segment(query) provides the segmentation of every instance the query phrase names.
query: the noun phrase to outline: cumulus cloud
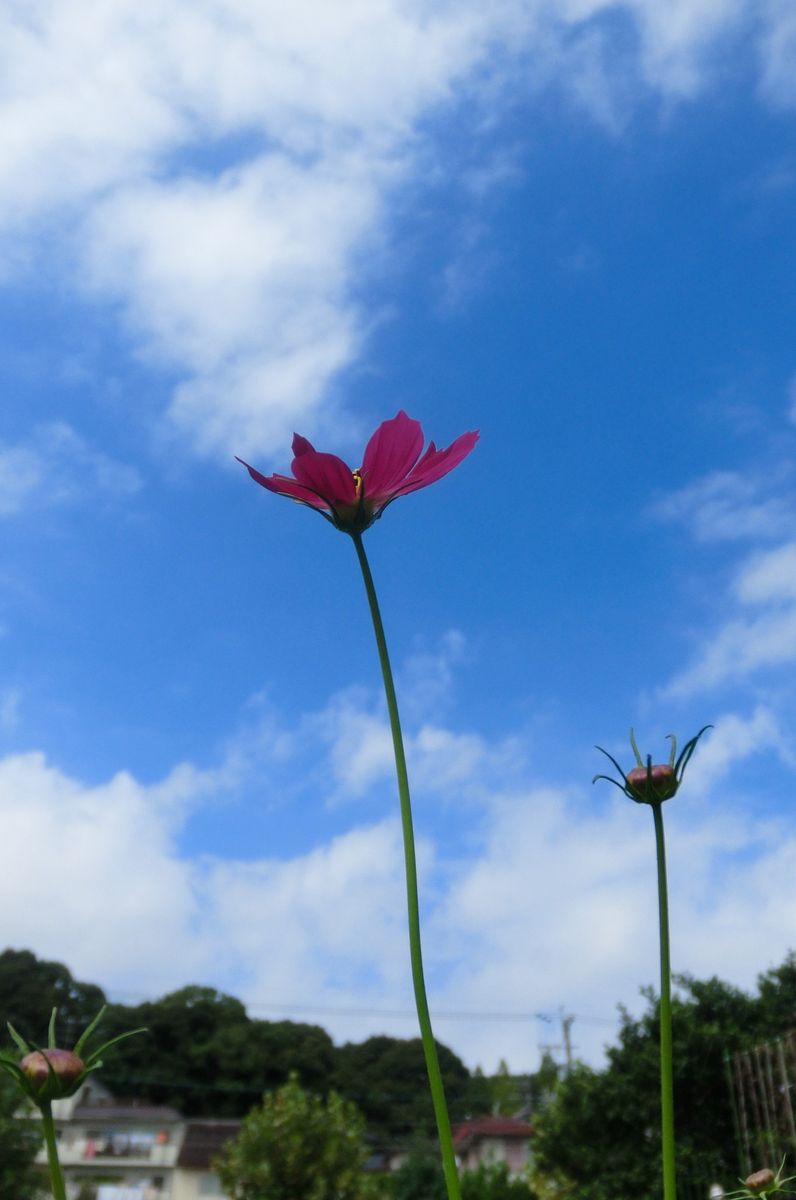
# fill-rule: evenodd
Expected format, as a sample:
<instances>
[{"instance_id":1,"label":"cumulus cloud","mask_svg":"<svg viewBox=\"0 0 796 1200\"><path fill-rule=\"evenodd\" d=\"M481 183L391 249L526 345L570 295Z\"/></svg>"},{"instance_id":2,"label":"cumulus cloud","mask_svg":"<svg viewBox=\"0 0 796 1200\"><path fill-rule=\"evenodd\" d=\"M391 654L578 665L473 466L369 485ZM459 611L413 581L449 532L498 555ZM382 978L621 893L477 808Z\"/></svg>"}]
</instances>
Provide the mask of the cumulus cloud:
<instances>
[{"instance_id":1,"label":"cumulus cloud","mask_svg":"<svg viewBox=\"0 0 796 1200\"><path fill-rule=\"evenodd\" d=\"M392 202L397 190L423 185L440 148L429 148L433 115L447 108L486 115L494 128L505 90L556 88L600 124L619 134L638 97L650 92L681 101L703 88L722 47L751 21L760 36L765 89L777 92L789 51L787 7L774 3L752 13L748 0L628 0L618 5L601 0L421 3L302 0L289 6L240 0L204 3L118 0L99 11L85 0L38 0L0 13L0 226L7 271L21 270L46 249L49 272L59 264L74 286L114 303L136 350L174 381L162 431L202 455L228 450L268 456L298 418L316 434L335 382L363 351L375 312L362 293L389 260ZM483 156L495 165L494 138L488 138ZM465 175L463 188L479 174L477 164ZM454 249L447 283L457 271Z\"/></svg>"},{"instance_id":2,"label":"cumulus cloud","mask_svg":"<svg viewBox=\"0 0 796 1200\"><path fill-rule=\"evenodd\" d=\"M752 543L752 551L745 550L732 571L726 595L716 592L721 614L715 628L701 639L702 645L690 664L680 671L663 690L663 695L680 698L795 661L796 649L796 544L791 540L796 506L788 468L783 465L764 478L753 472L715 472L658 501L651 511L657 518L684 523L697 542L729 545ZM779 543L772 548L760 549L767 542Z\"/></svg>"},{"instance_id":3,"label":"cumulus cloud","mask_svg":"<svg viewBox=\"0 0 796 1200\"><path fill-rule=\"evenodd\" d=\"M684 697L702 690L716 687L726 682L741 679L762 668L781 666L796 659L796 608L783 611L768 612L752 618L731 620L724 624L711 636L693 664L677 675L664 690L665 695Z\"/></svg>"},{"instance_id":4,"label":"cumulus cloud","mask_svg":"<svg viewBox=\"0 0 796 1200\"><path fill-rule=\"evenodd\" d=\"M141 478L134 468L122 463L95 449L70 426L62 421L38 426L27 439L18 443L0 442L0 516L10 517L25 512L100 496L107 498L129 496L141 488Z\"/></svg>"},{"instance_id":5,"label":"cumulus cloud","mask_svg":"<svg viewBox=\"0 0 796 1200\"><path fill-rule=\"evenodd\" d=\"M735 581L735 591L740 601L747 604L756 604L779 601L796 601L796 542L790 541L771 551L756 556L743 566Z\"/></svg>"},{"instance_id":6,"label":"cumulus cloud","mask_svg":"<svg viewBox=\"0 0 796 1200\"><path fill-rule=\"evenodd\" d=\"M789 490L782 494L785 481L781 478L757 479L743 472L716 471L657 501L651 508L652 515L662 520L684 523L698 542L728 542L752 538L775 539L793 530L793 492Z\"/></svg>"},{"instance_id":7,"label":"cumulus cloud","mask_svg":"<svg viewBox=\"0 0 796 1200\"><path fill-rule=\"evenodd\" d=\"M180 847L187 824L200 807L241 783L247 765L234 755L209 771L184 763L146 786L124 771L96 785L69 776L37 752L0 758L0 944L31 947L40 955L65 961L81 977L97 980L113 993L155 995L192 981L239 993L254 1010L321 1020L337 1038L358 1040L376 1031L413 1036L400 828L392 810L364 820L347 814L335 831L315 835L311 822L299 849L276 855L265 840L244 857L186 856ZM656 979L656 927L653 830L648 811L623 799L535 786L527 775L508 788L491 767L500 747L488 747L466 763L468 786L481 792L479 820L472 822L465 855L450 839L446 821L427 827L418 844L427 969L438 1034L469 1061L491 1069L505 1056L518 1071L536 1066L534 1014L559 1008L604 1019L602 1025L576 1020L578 1054L597 1061L619 999L633 1007L639 985ZM666 810L669 837L675 969L751 984L755 971L783 957L793 932L793 905L782 901L782 883L796 862L796 839L776 818L745 809L727 781L730 765L778 751L779 735L771 714L761 709L750 714L726 713L691 765L688 785ZM433 796L434 779L413 778L418 798ZM436 735L459 752L461 731L446 729ZM460 1019L468 1012L505 1015Z\"/></svg>"}]
</instances>

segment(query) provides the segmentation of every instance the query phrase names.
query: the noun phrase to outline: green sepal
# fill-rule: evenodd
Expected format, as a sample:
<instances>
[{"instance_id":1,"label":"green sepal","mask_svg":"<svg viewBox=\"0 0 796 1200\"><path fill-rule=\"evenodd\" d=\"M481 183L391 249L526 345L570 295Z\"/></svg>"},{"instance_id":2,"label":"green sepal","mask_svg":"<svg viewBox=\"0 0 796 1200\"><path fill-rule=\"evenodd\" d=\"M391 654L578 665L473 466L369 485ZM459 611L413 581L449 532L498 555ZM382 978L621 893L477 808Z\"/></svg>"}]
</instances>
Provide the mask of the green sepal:
<instances>
[{"instance_id":1,"label":"green sepal","mask_svg":"<svg viewBox=\"0 0 796 1200\"><path fill-rule=\"evenodd\" d=\"M98 1057L103 1054L111 1047L126 1039L139 1034L148 1032L147 1027L139 1027L137 1029L120 1034L106 1042L84 1060L86 1065L87 1069L95 1069L98 1064Z\"/></svg>"},{"instance_id":2,"label":"green sepal","mask_svg":"<svg viewBox=\"0 0 796 1200\"><path fill-rule=\"evenodd\" d=\"M33 1047L22 1038L15 1029L10 1022L7 1022L7 1026L9 1034L16 1045L22 1054L24 1056L31 1052Z\"/></svg>"},{"instance_id":3,"label":"green sepal","mask_svg":"<svg viewBox=\"0 0 796 1200\"><path fill-rule=\"evenodd\" d=\"M88 1039L99 1024L107 1009L107 1005L103 1005L99 1012L86 1028L78 1040L74 1048L74 1053L81 1057L82 1049Z\"/></svg>"}]
</instances>

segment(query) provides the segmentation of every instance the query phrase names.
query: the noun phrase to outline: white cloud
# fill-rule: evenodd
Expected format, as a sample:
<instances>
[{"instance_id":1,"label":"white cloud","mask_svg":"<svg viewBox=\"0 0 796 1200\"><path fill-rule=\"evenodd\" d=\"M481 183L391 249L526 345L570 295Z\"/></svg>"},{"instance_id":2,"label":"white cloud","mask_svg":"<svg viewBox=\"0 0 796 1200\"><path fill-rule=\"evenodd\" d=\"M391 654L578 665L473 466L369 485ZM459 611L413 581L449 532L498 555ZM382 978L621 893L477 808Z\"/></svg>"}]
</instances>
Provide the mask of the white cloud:
<instances>
[{"instance_id":1,"label":"white cloud","mask_svg":"<svg viewBox=\"0 0 796 1200\"><path fill-rule=\"evenodd\" d=\"M791 757L777 719L773 712L763 705L758 705L748 719L732 713L716 718L711 729L703 735L687 768L688 794L700 798L710 796L727 777L733 764L743 761L753 755L773 750L783 761L790 762ZM682 751L682 741L678 749Z\"/></svg>"},{"instance_id":2,"label":"white cloud","mask_svg":"<svg viewBox=\"0 0 796 1200\"><path fill-rule=\"evenodd\" d=\"M353 257L374 229L379 203L375 166L348 159L305 165L274 155L212 179L149 183L121 190L96 206L92 217L89 283L94 290L115 295L126 307L128 321L150 358L189 370L190 378L178 386L167 414L174 433L208 453L220 447L254 455L286 441L296 419L307 421L328 379L351 360L357 348L361 324L350 296Z\"/></svg>"},{"instance_id":3,"label":"white cloud","mask_svg":"<svg viewBox=\"0 0 796 1200\"><path fill-rule=\"evenodd\" d=\"M305 724L305 737L318 737L318 751L328 753L331 776L327 783L336 786L335 799L357 800L374 792L380 793L382 786L394 778L394 754L390 727L381 700L364 689L351 689L337 695L321 713L309 718ZM516 777L523 763L522 749L517 739L509 736L493 746L476 733L453 731L436 722L411 719L404 722L403 739L412 789L442 798L453 792L458 801L480 798L485 778L495 776L504 781ZM424 705L414 703L411 688L402 690L403 712L418 715ZM417 680L422 701L426 701L425 680ZM421 656L430 664L434 656ZM417 659L410 659L410 665L416 665Z\"/></svg>"},{"instance_id":4,"label":"white cloud","mask_svg":"<svg viewBox=\"0 0 796 1200\"><path fill-rule=\"evenodd\" d=\"M773 550L755 557L744 565L735 581L735 593L741 602L747 604L757 604L781 600L788 601L796 601L796 542L788 542Z\"/></svg>"},{"instance_id":5,"label":"white cloud","mask_svg":"<svg viewBox=\"0 0 796 1200\"><path fill-rule=\"evenodd\" d=\"M392 815L317 838L309 831L302 849L277 855L267 843L252 847L248 858L186 857L179 850L186 823L202 803L241 781L239 760L205 772L183 763L156 784L145 786L125 772L94 786L68 776L37 753L0 758L0 944L26 946L119 994L152 995L195 981L237 992L252 1005L320 1021L338 1038L361 1039L375 1031L413 1037L399 821ZM481 788L482 803L468 835L466 856L452 846L445 821L418 843L426 964L437 1033L469 1061L491 1069L505 1056L518 1071L536 1065L534 1013L558 1009L605 1019L602 1025L575 1021L577 1053L596 1060L619 1000L636 1007L638 985L656 980L656 903L653 830L648 810L617 797L537 788L527 782L507 791L490 767L499 746L468 764L470 789ZM793 934L793 905L782 901L782 879L791 877L796 843L787 825L741 804L728 777L730 765L780 749L772 715L761 709L746 717L728 712L698 752L682 792L667 808L675 969L751 984L756 971L783 958ZM449 1012L527 1013L529 1020L449 1019ZM462 735L449 729L446 740L453 746Z\"/></svg>"},{"instance_id":6,"label":"white cloud","mask_svg":"<svg viewBox=\"0 0 796 1200\"><path fill-rule=\"evenodd\" d=\"M136 470L94 449L66 423L56 422L36 427L25 441L15 444L0 442L0 516L13 516L29 510L49 507L97 496L122 497L135 493L141 486L140 476Z\"/></svg>"},{"instance_id":7,"label":"white cloud","mask_svg":"<svg viewBox=\"0 0 796 1200\"><path fill-rule=\"evenodd\" d=\"M4 230L7 270L23 269L46 244L48 272L59 262L73 284L114 300L139 352L177 373L164 430L201 455L231 450L268 455L298 418L317 433L333 382L362 352L374 313L361 297L372 271L385 271L393 193L443 173L438 145L429 150L429 117L447 105L472 115L473 128L497 123L506 90L557 88L609 129L619 132L645 89L675 100L696 95L726 39L736 35L751 7L743 0L629 0L619 5L597 0L550 4L545 0L447 3L442 0L343 0L335 4L189 0L119 0L98 10L86 0L36 0L0 13L0 229ZM787 24L783 8L771 3L758 20L766 35L765 70L776 75ZM496 163L495 138L483 136L484 156ZM463 188L479 174L475 160L463 177Z\"/></svg>"},{"instance_id":8,"label":"white cloud","mask_svg":"<svg viewBox=\"0 0 796 1200\"><path fill-rule=\"evenodd\" d=\"M716 687L728 681L739 680L762 668L781 666L796 659L796 608L771 612L749 619L735 619L726 623L711 637L692 665L681 672L664 688L664 694L671 697L684 697L705 689Z\"/></svg>"},{"instance_id":9,"label":"white cloud","mask_svg":"<svg viewBox=\"0 0 796 1200\"><path fill-rule=\"evenodd\" d=\"M40 954L73 963L77 973L90 974L98 969L121 984L157 988L165 978L177 979L169 962L179 944L187 972L201 969L202 957L192 939L182 937L196 915L191 866L174 855L171 831L185 786L180 772L156 789L146 789L124 773L95 788L81 784L49 765L42 754L33 753L0 759L0 817L4 831L0 877L0 939L5 944L35 947ZM146 954L131 953L131 948L146 945Z\"/></svg>"},{"instance_id":10,"label":"white cloud","mask_svg":"<svg viewBox=\"0 0 796 1200\"><path fill-rule=\"evenodd\" d=\"M775 539L792 531L794 506L792 491L784 491L787 481L777 476L764 480L758 480L740 472L716 471L657 501L651 509L652 514L662 520L682 522L687 525L695 539L702 542L743 540L751 538Z\"/></svg>"},{"instance_id":11,"label":"white cloud","mask_svg":"<svg viewBox=\"0 0 796 1200\"><path fill-rule=\"evenodd\" d=\"M761 36L761 90L769 103L788 109L796 104L796 17L792 5L785 0L767 0L764 9L767 18Z\"/></svg>"}]
</instances>

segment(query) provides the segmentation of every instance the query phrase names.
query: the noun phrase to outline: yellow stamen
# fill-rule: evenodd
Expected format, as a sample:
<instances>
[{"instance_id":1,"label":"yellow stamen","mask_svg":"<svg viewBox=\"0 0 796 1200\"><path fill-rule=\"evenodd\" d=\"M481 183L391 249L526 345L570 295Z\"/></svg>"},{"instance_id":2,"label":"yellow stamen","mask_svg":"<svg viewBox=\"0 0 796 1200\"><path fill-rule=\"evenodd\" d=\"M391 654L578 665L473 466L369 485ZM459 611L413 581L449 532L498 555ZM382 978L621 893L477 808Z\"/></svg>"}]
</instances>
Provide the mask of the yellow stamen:
<instances>
[{"instance_id":1,"label":"yellow stamen","mask_svg":"<svg viewBox=\"0 0 796 1200\"><path fill-rule=\"evenodd\" d=\"M361 475L359 471L352 472L355 483L356 495L358 499L362 489L362 479Z\"/></svg>"}]
</instances>

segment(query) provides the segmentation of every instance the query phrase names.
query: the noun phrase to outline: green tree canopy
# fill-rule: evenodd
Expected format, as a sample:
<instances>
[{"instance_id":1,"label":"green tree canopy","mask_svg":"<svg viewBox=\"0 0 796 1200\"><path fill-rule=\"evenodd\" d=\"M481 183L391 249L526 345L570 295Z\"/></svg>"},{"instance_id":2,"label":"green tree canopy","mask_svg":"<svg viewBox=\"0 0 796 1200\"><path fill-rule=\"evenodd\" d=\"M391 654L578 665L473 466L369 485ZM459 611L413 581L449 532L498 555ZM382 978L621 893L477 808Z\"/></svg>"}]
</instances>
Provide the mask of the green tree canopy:
<instances>
[{"instance_id":1,"label":"green tree canopy","mask_svg":"<svg viewBox=\"0 0 796 1200\"><path fill-rule=\"evenodd\" d=\"M461 1187L461 1200L535 1200L534 1194L526 1180L522 1178L511 1178L506 1162L483 1162L476 1169L463 1172L460 1179Z\"/></svg>"},{"instance_id":2,"label":"green tree canopy","mask_svg":"<svg viewBox=\"0 0 796 1200\"><path fill-rule=\"evenodd\" d=\"M155 1102L170 1105L187 1115L243 1116L264 1092L284 1082L291 1071L296 1071L304 1084L323 1089L328 1086L334 1069L334 1046L329 1036L321 1027L290 1022L270 1022L250 1020L241 1001L207 987L188 986L159 999L130 1008L115 1006L108 1016L109 1035L142 1024L150 1032L134 1043L122 1043L103 1071L103 1079L113 1091L142 1096Z\"/></svg>"},{"instance_id":3,"label":"green tree canopy","mask_svg":"<svg viewBox=\"0 0 796 1200\"><path fill-rule=\"evenodd\" d=\"M71 1048L83 1030L97 1014L106 1001L103 991L96 985L75 980L68 968L59 962L40 960L30 951L9 949L0 952L0 1029L9 1020L25 1039L37 1042L45 1039L51 1012L54 1007L58 1009L58 1041L64 1048Z\"/></svg>"},{"instance_id":4,"label":"green tree canopy","mask_svg":"<svg viewBox=\"0 0 796 1200\"><path fill-rule=\"evenodd\" d=\"M20 1119L13 1114L20 1108L22 1098L13 1083L3 1075L0 1079L0 1200L34 1200L40 1193L42 1178L33 1164L34 1157L42 1144L42 1137L37 1120L33 1119L29 1122Z\"/></svg>"},{"instance_id":5,"label":"green tree canopy","mask_svg":"<svg viewBox=\"0 0 796 1200\"><path fill-rule=\"evenodd\" d=\"M364 1141L364 1121L354 1105L332 1092L325 1100L304 1090L294 1075L279 1091L265 1097L261 1106L253 1110L245 1120L239 1136L225 1148L216 1165L223 1187L232 1200L362 1200L364 1185L362 1169L367 1152Z\"/></svg>"},{"instance_id":6,"label":"green tree canopy","mask_svg":"<svg viewBox=\"0 0 796 1200\"><path fill-rule=\"evenodd\" d=\"M618 1045L608 1049L606 1069L599 1071L579 1064L559 1086L553 1102L539 1115L534 1146L539 1169L553 1178L572 1181L579 1200L657 1200L661 1193L660 1160L658 1003L651 990L646 992L648 1008L638 1021L623 1013ZM771 1001L767 1005L717 979L699 981L681 976L673 1007L675 1098L679 1191L686 1200L692 1195L702 1197L712 1181L730 1185L739 1175L738 1155L724 1064L724 1055L764 1035L769 1017L780 1008Z\"/></svg>"},{"instance_id":7,"label":"green tree canopy","mask_svg":"<svg viewBox=\"0 0 796 1200\"><path fill-rule=\"evenodd\" d=\"M339 1092L356 1103L366 1118L370 1133L388 1142L435 1134L436 1126L429 1090L421 1039L403 1040L380 1034L361 1043L347 1043L336 1051L335 1086ZM468 1070L459 1058L446 1046L436 1043L452 1123L463 1119L473 1111L473 1081ZM488 1088L481 1086L485 1096L479 1098L488 1105Z\"/></svg>"},{"instance_id":8,"label":"green tree canopy","mask_svg":"<svg viewBox=\"0 0 796 1200\"><path fill-rule=\"evenodd\" d=\"M419 1143L414 1145L406 1159L389 1180L391 1200L446 1200L447 1192L439 1157L428 1144ZM484 1162L474 1169L460 1172L461 1200L537 1200L528 1182L523 1178L512 1178L505 1162Z\"/></svg>"}]
</instances>

